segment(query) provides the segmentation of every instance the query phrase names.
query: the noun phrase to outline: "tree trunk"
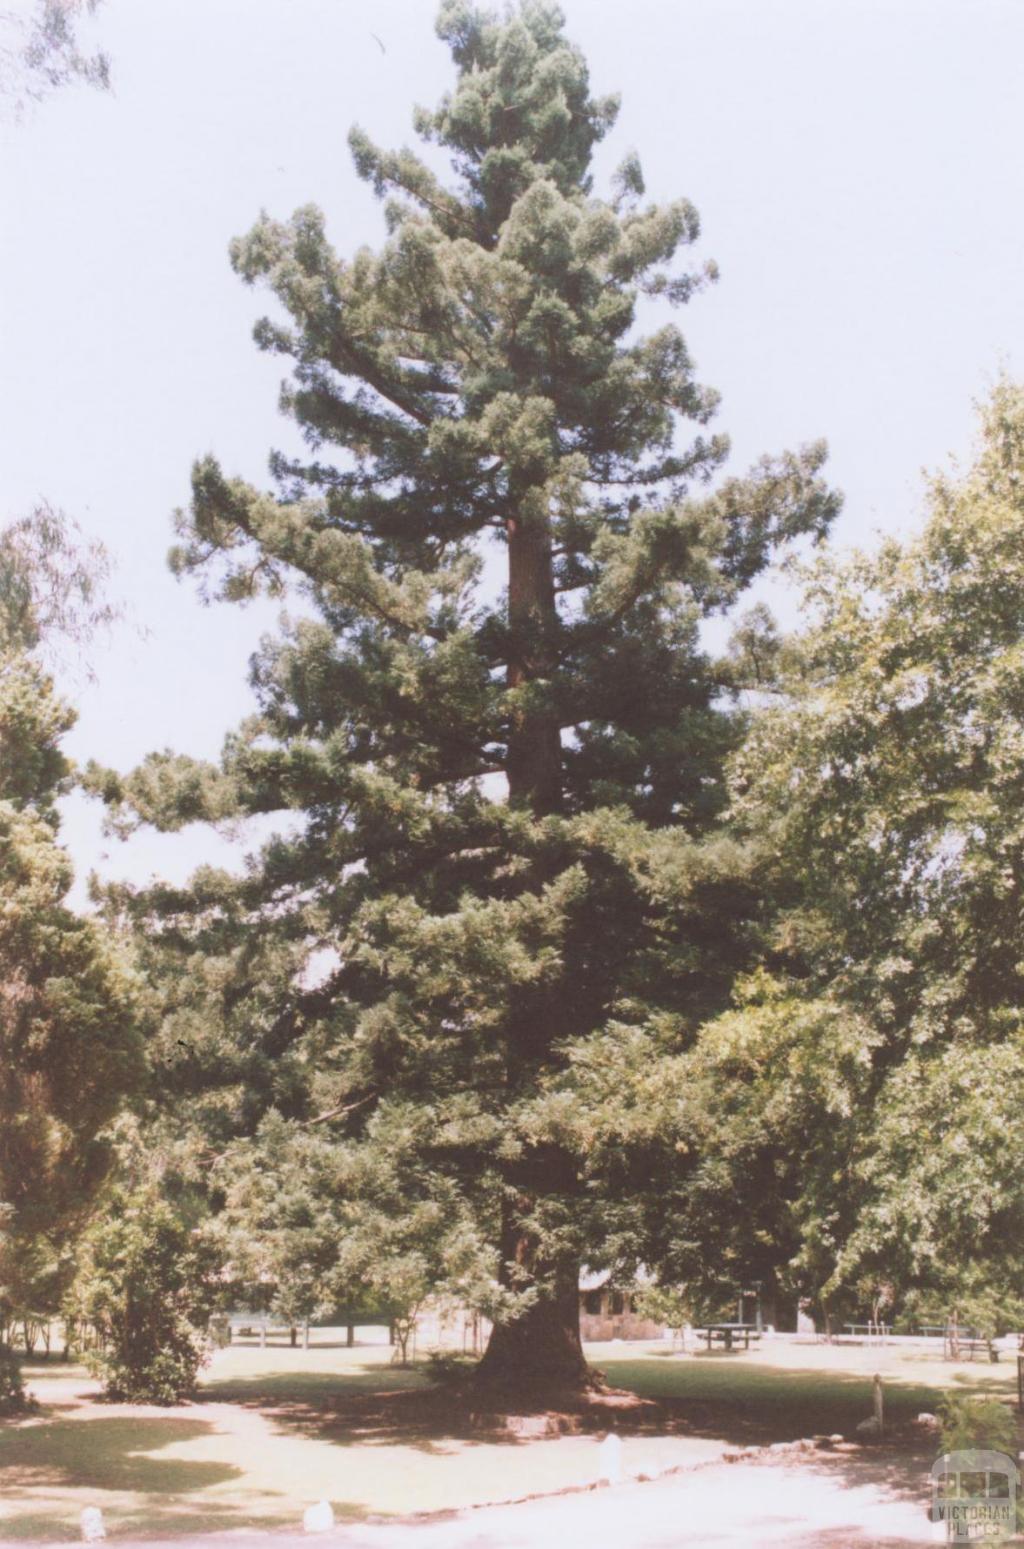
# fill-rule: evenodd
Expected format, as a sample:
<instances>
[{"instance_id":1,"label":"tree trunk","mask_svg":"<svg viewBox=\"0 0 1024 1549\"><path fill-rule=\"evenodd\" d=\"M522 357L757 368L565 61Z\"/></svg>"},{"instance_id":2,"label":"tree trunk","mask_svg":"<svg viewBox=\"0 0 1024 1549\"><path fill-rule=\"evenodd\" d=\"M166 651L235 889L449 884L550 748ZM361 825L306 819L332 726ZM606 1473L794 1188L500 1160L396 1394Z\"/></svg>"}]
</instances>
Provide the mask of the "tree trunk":
<instances>
[{"instance_id":1,"label":"tree trunk","mask_svg":"<svg viewBox=\"0 0 1024 1549\"><path fill-rule=\"evenodd\" d=\"M555 598L550 526L545 518L534 514L510 516L506 523L509 571L508 613L510 645L506 676L508 689L523 689L538 679L551 680L557 667L557 644L558 618ZM562 804L561 742L558 715L550 705L523 706L512 711L506 768L510 806L530 809L538 817L559 811Z\"/></svg>"},{"instance_id":2,"label":"tree trunk","mask_svg":"<svg viewBox=\"0 0 1024 1549\"><path fill-rule=\"evenodd\" d=\"M495 1325L475 1375L478 1386L524 1389L550 1388L580 1390L592 1384L579 1337L578 1261L568 1259L556 1265L543 1264L538 1246L509 1213L502 1236L502 1273L510 1287L523 1288L522 1271L544 1286L537 1301L517 1320ZM526 691L539 680L549 685L557 674L559 621L555 596L551 531L546 513L518 508L507 520L509 652L506 677L508 689ZM511 807L528 810L539 818L559 812L563 806L561 737L558 712L541 688L541 699L514 707L510 719L506 770ZM547 1057L556 1028L534 1001L509 1016L508 1077L512 1091ZM529 1181L523 1179L517 1214L528 1213L530 1199L545 1188L575 1182L575 1170L560 1156L552 1169L528 1163Z\"/></svg>"},{"instance_id":3,"label":"tree trunk","mask_svg":"<svg viewBox=\"0 0 1024 1549\"><path fill-rule=\"evenodd\" d=\"M579 1322L579 1262L566 1254L557 1263L545 1262L541 1248L522 1223L530 1205L530 1197L521 1192L514 1204L506 1203L502 1247L502 1281L511 1289L522 1289L532 1281L539 1286L540 1294L521 1316L507 1323L495 1323L475 1376L477 1387L534 1393L540 1390L584 1391L597 1385L583 1355ZM571 1173L566 1157L551 1154L533 1159L535 1168L548 1173L552 1188L563 1193ZM537 1172L531 1180L537 1188Z\"/></svg>"},{"instance_id":4,"label":"tree trunk","mask_svg":"<svg viewBox=\"0 0 1024 1549\"><path fill-rule=\"evenodd\" d=\"M350 1348L354 1347L355 1341L355 1326L350 1322L346 1327L346 1346Z\"/></svg>"},{"instance_id":5,"label":"tree trunk","mask_svg":"<svg viewBox=\"0 0 1024 1549\"><path fill-rule=\"evenodd\" d=\"M587 1365L580 1340L579 1319L578 1273L567 1265L562 1272L558 1289L540 1298L515 1322L495 1325L476 1373L476 1384L481 1387L526 1392L546 1389L578 1392L595 1386L595 1380Z\"/></svg>"}]
</instances>

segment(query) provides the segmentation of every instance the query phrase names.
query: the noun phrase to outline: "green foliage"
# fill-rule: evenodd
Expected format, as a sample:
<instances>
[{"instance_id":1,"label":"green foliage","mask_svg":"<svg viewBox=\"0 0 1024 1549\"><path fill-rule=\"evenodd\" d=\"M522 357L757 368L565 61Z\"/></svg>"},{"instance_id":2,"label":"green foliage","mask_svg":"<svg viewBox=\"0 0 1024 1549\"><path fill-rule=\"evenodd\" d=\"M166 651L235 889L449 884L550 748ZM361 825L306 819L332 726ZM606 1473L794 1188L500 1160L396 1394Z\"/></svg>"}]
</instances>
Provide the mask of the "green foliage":
<instances>
[{"instance_id":1,"label":"green foliage","mask_svg":"<svg viewBox=\"0 0 1024 1549\"><path fill-rule=\"evenodd\" d=\"M358 172L385 201L382 246L339 258L317 208L260 222L231 248L240 278L269 288L276 311L256 327L259 346L294 362L283 402L310 449L302 458L275 457L272 495L199 460L170 562L212 596L239 602L260 591L304 600L251 664L259 711L227 740L219 765L158 753L128 776L94 768L89 778L122 828L277 815L278 832L241 879L202 870L187 887L116 898L137 923L164 1002L160 1050L183 1038L197 1057L168 1064L182 1166L204 1153L182 1133L203 1134L215 1155L240 1141L292 1199L293 1165L312 1126L344 1161L345 1185L319 1208L335 1229L342 1282L411 1306L429 1285L490 1309L503 1331L574 1299L578 1260L632 1264L654 1247L664 1188L680 1167L677 1101L658 1092L702 1020L722 1008L756 941L759 885L746 850L721 836L725 758L742 736L737 663L713 663L701 646L701 621L728 607L792 538L823 536L839 504L822 479L823 445L768 460L708 491L728 444L705 431L718 399L697 383L683 336L665 314L643 335L640 308L682 305L715 275L713 264L683 265L700 227L690 203L644 204L640 164L630 155L605 198L594 191L589 159L615 120L615 100L597 97L556 5L529 0L502 16L460 0L442 6L438 26L456 65L453 91L415 127L450 157L447 179L409 150L384 152L357 128L349 139ZM295 1148L261 1152L270 1111L296 1132Z\"/></svg>"},{"instance_id":2,"label":"green foliage","mask_svg":"<svg viewBox=\"0 0 1024 1549\"><path fill-rule=\"evenodd\" d=\"M86 1242L76 1296L78 1312L99 1331L103 1348L88 1355L90 1367L102 1381L107 1396L118 1401L173 1404L191 1396L206 1353L206 1328L219 1291L219 1257L208 1239L176 1214L171 1205L150 1189L134 1194L121 1191L115 1196L110 1213L93 1227Z\"/></svg>"},{"instance_id":3,"label":"green foliage","mask_svg":"<svg viewBox=\"0 0 1024 1549\"><path fill-rule=\"evenodd\" d=\"M691 1293L682 1288L665 1286L646 1286L635 1296L635 1310L640 1317L664 1326L676 1333L687 1324L698 1321L699 1313L698 1305Z\"/></svg>"},{"instance_id":4,"label":"green foliage","mask_svg":"<svg viewBox=\"0 0 1024 1549\"><path fill-rule=\"evenodd\" d=\"M13 1351L6 1345L0 1342L0 1417L24 1413L32 1407L32 1402L26 1394L19 1363Z\"/></svg>"},{"instance_id":5,"label":"green foliage","mask_svg":"<svg viewBox=\"0 0 1024 1549\"><path fill-rule=\"evenodd\" d=\"M428 1380L440 1386L450 1386L465 1378L475 1365L475 1358L457 1352L445 1351L433 1351L428 1353L424 1373Z\"/></svg>"},{"instance_id":6,"label":"green foliage","mask_svg":"<svg viewBox=\"0 0 1024 1549\"><path fill-rule=\"evenodd\" d=\"M938 1407L941 1424L940 1443L942 1453L965 1450L990 1450L1006 1454L1015 1460L1017 1453L1017 1422L1012 1412L1006 1404L996 1399L966 1397L949 1392Z\"/></svg>"},{"instance_id":7,"label":"green foliage","mask_svg":"<svg viewBox=\"0 0 1024 1549\"><path fill-rule=\"evenodd\" d=\"M71 770L60 743L74 721L73 712L59 699L39 657L63 634L79 645L106 614L97 589L99 556L79 544L60 516L45 510L0 531L0 1065L5 1073L0 1088L0 1317L55 1312L70 1276L72 1243L88 1220L114 1158L106 1129L142 1076L137 1022L138 987L122 938L67 909L63 899L73 879L68 858L57 842L57 800L68 789Z\"/></svg>"},{"instance_id":8,"label":"green foliage","mask_svg":"<svg viewBox=\"0 0 1024 1549\"><path fill-rule=\"evenodd\" d=\"M730 1011L707 1025L680 1076L680 1092L693 1094L690 1144L702 1160L692 1187L673 1203L677 1270L745 1252L739 1231L753 1240L768 1272L836 1317L863 1320L880 1294L897 1310L910 1297L989 1328L1017 1315L1024 1225L1024 1164L1017 1101L1024 1073L1020 942L1024 893L1022 636L1024 609L1024 390L1004 381L982 410L979 453L971 469L929 483L929 519L920 537L904 544L889 540L872 556L821 559L806 572L808 627L777 651L773 701L759 712L732 764L733 816L758 850L775 913L762 971L741 982Z\"/></svg>"},{"instance_id":9,"label":"green foliage","mask_svg":"<svg viewBox=\"0 0 1024 1549\"><path fill-rule=\"evenodd\" d=\"M63 513L42 502L30 515L10 523L0 532L0 637L6 650L54 649L63 641L71 641L79 648L87 643L99 629L113 622L118 612L103 595L111 569L109 557L102 544L84 539L76 524Z\"/></svg>"}]
</instances>

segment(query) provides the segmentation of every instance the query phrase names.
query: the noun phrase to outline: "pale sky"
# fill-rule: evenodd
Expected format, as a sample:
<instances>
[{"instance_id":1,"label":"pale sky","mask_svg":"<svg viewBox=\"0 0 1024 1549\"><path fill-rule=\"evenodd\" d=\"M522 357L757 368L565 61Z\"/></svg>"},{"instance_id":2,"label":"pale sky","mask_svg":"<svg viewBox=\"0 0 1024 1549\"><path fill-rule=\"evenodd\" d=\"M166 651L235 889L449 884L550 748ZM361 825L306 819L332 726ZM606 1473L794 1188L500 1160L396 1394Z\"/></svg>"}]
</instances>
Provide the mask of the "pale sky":
<instances>
[{"instance_id":1,"label":"pale sky","mask_svg":"<svg viewBox=\"0 0 1024 1549\"><path fill-rule=\"evenodd\" d=\"M119 566L112 588L128 605L129 620L91 653L96 682L68 684L81 713L68 750L126 769L154 747L216 757L224 734L249 708L246 660L273 611L203 606L165 570L172 509L186 501L192 458L213 450L228 471L264 483L268 451L295 441L275 405L285 362L258 354L249 333L266 303L231 273L225 249L265 209L282 218L307 201L321 205L340 252L383 239L380 208L352 171L345 135L355 121L386 146L412 141L411 104L433 104L452 79L449 54L433 34L434 0L105 0L89 31L113 57L114 94L67 89L0 131L3 329L3 517L22 515L44 496L106 542ZM689 196L702 215L701 256L718 260L721 282L676 314L704 380L724 395L717 428L731 433L735 473L759 455L824 435L831 445L830 476L847 497L836 541L868 544L878 531L911 532L920 520L921 473L970 450L972 405L1002 368L1024 374L1024 0L564 0L571 35L587 53L595 92L622 92L620 124L599 150L599 183L630 148L639 150L651 199ZM106 876L183 878L195 863L227 852L205 833L103 841L96 807L73 798L63 832L78 867L77 899L92 866Z\"/></svg>"}]
</instances>

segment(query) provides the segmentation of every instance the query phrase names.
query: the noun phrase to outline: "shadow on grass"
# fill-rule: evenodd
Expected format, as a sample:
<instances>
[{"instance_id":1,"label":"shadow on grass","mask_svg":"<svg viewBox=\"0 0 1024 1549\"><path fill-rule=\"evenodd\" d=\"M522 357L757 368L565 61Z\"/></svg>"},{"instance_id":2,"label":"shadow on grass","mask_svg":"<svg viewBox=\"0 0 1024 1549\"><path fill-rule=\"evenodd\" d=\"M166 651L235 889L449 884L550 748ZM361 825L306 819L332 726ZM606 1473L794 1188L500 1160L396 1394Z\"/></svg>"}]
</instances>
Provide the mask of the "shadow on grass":
<instances>
[{"instance_id":1,"label":"shadow on grass","mask_svg":"<svg viewBox=\"0 0 1024 1549\"><path fill-rule=\"evenodd\" d=\"M214 1486L244 1481L244 1471L233 1464L148 1456L162 1448L202 1437L216 1430L208 1421L170 1417L164 1418L136 1417L44 1421L0 1429L0 1493L8 1505L16 1505L20 1494L26 1508L0 1520L0 1541L65 1541L78 1536L78 1519L83 1501L101 1505L116 1535L157 1538L249 1529L262 1532L286 1526L297 1527L297 1505L283 1501L280 1491L246 1488L246 1497L222 1502L204 1498L204 1492ZM361 1521L368 1513L360 1503L334 1501L338 1520ZM110 1499L97 1499L91 1492L110 1492Z\"/></svg>"},{"instance_id":2,"label":"shadow on grass","mask_svg":"<svg viewBox=\"0 0 1024 1549\"><path fill-rule=\"evenodd\" d=\"M342 1372L292 1369L266 1372L251 1376L226 1376L205 1381L199 1390L198 1401L235 1402L250 1404L283 1400L303 1401L320 1399L337 1394L367 1395L403 1391L421 1391L425 1389L425 1378L417 1368L384 1367L368 1362Z\"/></svg>"},{"instance_id":3,"label":"shadow on grass","mask_svg":"<svg viewBox=\"0 0 1024 1549\"><path fill-rule=\"evenodd\" d=\"M600 1360L609 1386L636 1394L643 1402L630 1406L556 1404L555 1408L576 1410L576 1428L590 1433L613 1427L623 1434L680 1435L719 1439L734 1445L757 1445L837 1432L853 1437L857 1424L872 1414L872 1372L868 1365L863 1371L782 1369L745 1360L738 1352L712 1351L669 1362L656 1353L637 1358ZM485 1406L464 1394L429 1384L419 1372L370 1365L346 1373L281 1371L207 1383L200 1400L230 1401L258 1408L281 1433L307 1436L341 1447L406 1446L431 1455L446 1450L444 1443L530 1445L530 1436L482 1427L472 1412ZM945 1386L885 1374L886 1417L898 1429L923 1410L935 1411ZM949 1383L980 1392L999 1390L999 1376L950 1372ZM542 1412L546 1405L512 1401L494 1406L525 1414ZM911 1449L916 1443L908 1431L902 1446Z\"/></svg>"},{"instance_id":4,"label":"shadow on grass","mask_svg":"<svg viewBox=\"0 0 1024 1549\"><path fill-rule=\"evenodd\" d=\"M731 1353L718 1351L668 1364L656 1354L644 1358L602 1360L601 1367L611 1387L636 1394L642 1402L635 1405L608 1403L555 1404L554 1408L574 1410L576 1428L587 1433L613 1428L624 1434L687 1435L718 1439L734 1444L762 1444L839 1431L852 1435L858 1422L873 1413L871 1372L784 1370L735 1359ZM430 1454L443 1450L443 1443L529 1445L531 1437L481 1426L473 1411L487 1406L465 1394L429 1384L419 1374L370 1368L366 1375L288 1371L208 1383L202 1399L239 1402L258 1408L279 1431L311 1437L342 1447L401 1445ZM910 1419L922 1410L934 1410L942 1391L933 1385L886 1380L886 1414L896 1423ZM544 1412L547 1404L510 1400L493 1407L524 1414Z\"/></svg>"},{"instance_id":5,"label":"shadow on grass","mask_svg":"<svg viewBox=\"0 0 1024 1549\"><path fill-rule=\"evenodd\" d=\"M839 1432L850 1436L858 1423L872 1414L872 1371L857 1372L779 1369L734 1359L727 1353L719 1352L668 1364L653 1358L602 1361L602 1369L609 1383L655 1401L680 1429L696 1436L719 1437L731 1443L760 1444ZM896 1426L912 1419L921 1411L934 1412L944 1390L938 1386L884 1375L885 1414Z\"/></svg>"},{"instance_id":6,"label":"shadow on grass","mask_svg":"<svg viewBox=\"0 0 1024 1549\"><path fill-rule=\"evenodd\" d=\"M1015 1392L1016 1388L1015 1374L1005 1373L1001 1376L993 1374L982 1376L971 1371L957 1370L951 1374L951 1383L988 1394L997 1394L1001 1392L1008 1395Z\"/></svg>"},{"instance_id":7,"label":"shadow on grass","mask_svg":"<svg viewBox=\"0 0 1024 1549\"><path fill-rule=\"evenodd\" d=\"M317 1386L292 1374L276 1374L273 1388L254 1378L250 1393L237 1391L248 1384L234 1384L232 1393L210 1393L209 1397L254 1406L279 1432L330 1443L340 1447L406 1447L429 1455L444 1456L454 1441L470 1445L498 1441L512 1445L524 1445L524 1438L511 1434L480 1433L465 1402L423 1383L394 1390L356 1391L332 1374Z\"/></svg>"},{"instance_id":8,"label":"shadow on grass","mask_svg":"<svg viewBox=\"0 0 1024 1549\"><path fill-rule=\"evenodd\" d=\"M108 1528L119 1538L173 1538L222 1532L263 1534L284 1528L297 1529L299 1508L295 1505L275 1511L255 1513L241 1505L212 1505L201 1500L174 1499L165 1503L155 1499L142 1510L121 1511L104 1505ZM79 1536L79 1503L56 1503L49 1509L28 1512L0 1521L0 1541L66 1542ZM336 1520L352 1524L365 1520L368 1514L366 1507L360 1504L332 1501Z\"/></svg>"},{"instance_id":9,"label":"shadow on grass","mask_svg":"<svg viewBox=\"0 0 1024 1549\"><path fill-rule=\"evenodd\" d=\"M212 1508L197 1500L194 1506L177 1500L173 1505L163 1506L156 1502L143 1512L116 1514L104 1507L108 1527L119 1537L160 1538L251 1529L257 1531L296 1526L295 1511L257 1517L238 1508ZM0 1541L66 1542L79 1536L78 1503L66 1509L56 1503L51 1509L22 1514L0 1521Z\"/></svg>"},{"instance_id":10,"label":"shadow on grass","mask_svg":"<svg viewBox=\"0 0 1024 1549\"><path fill-rule=\"evenodd\" d=\"M0 1488L6 1496L20 1489L44 1486L51 1482L56 1486L163 1494L193 1492L240 1477L241 1471L233 1465L210 1462L152 1458L143 1454L208 1434L214 1426L199 1420L130 1417L47 1421L4 1429L0 1449Z\"/></svg>"}]
</instances>

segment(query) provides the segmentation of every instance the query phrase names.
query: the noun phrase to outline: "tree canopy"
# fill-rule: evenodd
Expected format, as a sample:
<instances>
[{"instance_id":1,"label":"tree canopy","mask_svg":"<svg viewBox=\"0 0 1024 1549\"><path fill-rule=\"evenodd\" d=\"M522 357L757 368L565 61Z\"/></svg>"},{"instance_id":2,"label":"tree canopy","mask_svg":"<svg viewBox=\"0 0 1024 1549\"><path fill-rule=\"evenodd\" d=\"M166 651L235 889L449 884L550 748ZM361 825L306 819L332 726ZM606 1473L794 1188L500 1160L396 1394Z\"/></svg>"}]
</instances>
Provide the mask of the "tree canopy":
<instances>
[{"instance_id":1,"label":"tree canopy","mask_svg":"<svg viewBox=\"0 0 1024 1549\"><path fill-rule=\"evenodd\" d=\"M68 787L72 769L60 746L75 717L59 696L38 654L53 630L87 631L97 609L93 568L56 514L45 511L0 531L0 1052L5 1076L0 1088L0 1309L5 1321L16 1313L53 1309L71 1268L70 1246L87 1221L112 1162L112 1149L105 1130L140 1077L141 1053L136 1024L136 982L125 951L101 926L70 911L64 899L73 878L69 859L58 843L57 799Z\"/></svg>"},{"instance_id":2,"label":"tree canopy","mask_svg":"<svg viewBox=\"0 0 1024 1549\"><path fill-rule=\"evenodd\" d=\"M762 708L732 766L733 817L759 849L775 914L766 957L729 1012L706 1027L684 1073L703 1116L705 1156L699 1186L676 1199L678 1272L711 1260L713 1244L701 1223L722 1193L744 1202L745 1245L730 1233L737 1262L753 1259L826 1307L865 1306L882 1287L890 1303L955 1309L984 1297L1015 1301L1021 1284L1022 1166L1016 1109L1024 1067L1021 941L1024 866L1021 619L1024 615L1024 390L1004 380L981 410L979 453L972 467L928 482L928 519L919 539L884 542L874 555L825 556L806 574L808 624L781 651L772 705Z\"/></svg>"}]
</instances>

